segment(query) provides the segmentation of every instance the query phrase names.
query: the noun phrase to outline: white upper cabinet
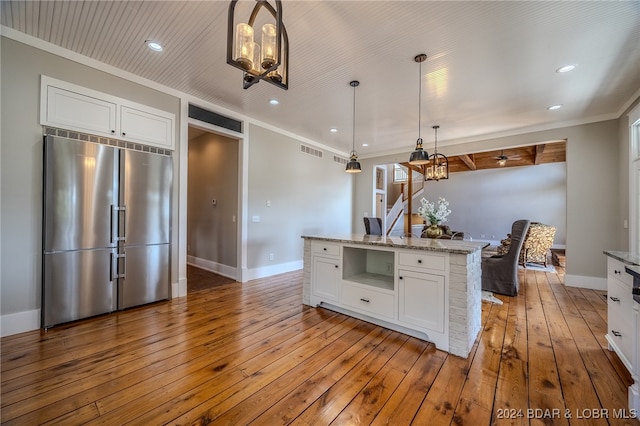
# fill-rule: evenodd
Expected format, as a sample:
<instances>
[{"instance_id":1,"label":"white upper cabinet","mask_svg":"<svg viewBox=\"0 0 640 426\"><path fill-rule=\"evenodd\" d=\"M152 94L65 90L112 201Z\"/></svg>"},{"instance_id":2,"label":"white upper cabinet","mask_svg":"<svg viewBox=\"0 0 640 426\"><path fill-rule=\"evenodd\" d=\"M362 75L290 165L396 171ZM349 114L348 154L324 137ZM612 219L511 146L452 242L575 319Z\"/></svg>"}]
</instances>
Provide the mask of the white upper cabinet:
<instances>
[{"instance_id":1,"label":"white upper cabinet","mask_svg":"<svg viewBox=\"0 0 640 426\"><path fill-rule=\"evenodd\" d=\"M122 105L120 109L120 127L121 133L119 137L126 140L137 141L146 144L165 147L173 149L172 137L173 135L173 115L168 116L167 113L161 114L151 111L147 108L143 109Z\"/></svg>"},{"instance_id":2,"label":"white upper cabinet","mask_svg":"<svg viewBox=\"0 0 640 426\"><path fill-rule=\"evenodd\" d=\"M42 75L41 86L41 101L40 124L55 127L103 136L108 136L127 141L169 149L175 149L174 135L175 131L175 115L171 113L99 92Z\"/></svg>"}]
</instances>

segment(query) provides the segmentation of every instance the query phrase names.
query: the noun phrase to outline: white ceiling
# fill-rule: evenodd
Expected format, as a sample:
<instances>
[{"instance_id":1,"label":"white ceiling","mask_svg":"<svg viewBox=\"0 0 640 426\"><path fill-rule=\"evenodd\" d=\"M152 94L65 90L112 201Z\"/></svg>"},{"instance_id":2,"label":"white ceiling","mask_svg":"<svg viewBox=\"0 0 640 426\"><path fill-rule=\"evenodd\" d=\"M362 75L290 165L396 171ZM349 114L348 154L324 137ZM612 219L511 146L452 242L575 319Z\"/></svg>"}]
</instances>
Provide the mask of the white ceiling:
<instances>
[{"instance_id":1,"label":"white ceiling","mask_svg":"<svg viewBox=\"0 0 640 426\"><path fill-rule=\"evenodd\" d=\"M283 19L290 39L290 75L288 92L262 81L248 90L242 89L242 72L226 64L227 1L1 1L1 24L220 106L286 130L346 153L352 145L353 89L348 83L356 78L361 84L356 90L356 149L361 157L412 150L418 135L418 104L419 64L413 60L419 52L429 56L422 66L422 136L428 149L433 143L432 125L439 124L439 145L618 117L640 90L640 1L601 1L579 2L551 1L283 1ZM165 51L158 54L147 49L144 43L149 38L163 43ZM254 1L241 0L236 9L239 16L248 16ZM564 75L554 71L564 64L578 64L577 69ZM552 104L564 104L558 111L546 110ZM269 106L268 99L278 98L280 105ZM328 129L339 128L335 134Z\"/></svg>"}]
</instances>

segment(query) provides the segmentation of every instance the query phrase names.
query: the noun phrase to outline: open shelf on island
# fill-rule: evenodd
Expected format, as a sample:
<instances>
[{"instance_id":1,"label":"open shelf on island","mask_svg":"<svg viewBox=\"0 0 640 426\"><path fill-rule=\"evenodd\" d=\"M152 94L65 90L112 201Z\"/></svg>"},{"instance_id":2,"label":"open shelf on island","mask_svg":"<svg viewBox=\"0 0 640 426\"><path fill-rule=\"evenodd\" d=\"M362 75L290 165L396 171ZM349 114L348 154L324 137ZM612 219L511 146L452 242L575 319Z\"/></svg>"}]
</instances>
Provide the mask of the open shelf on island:
<instances>
[{"instance_id":1,"label":"open shelf on island","mask_svg":"<svg viewBox=\"0 0 640 426\"><path fill-rule=\"evenodd\" d=\"M395 252L388 251L350 247L345 247L343 257L343 280L366 285L380 289L394 291Z\"/></svg>"}]
</instances>

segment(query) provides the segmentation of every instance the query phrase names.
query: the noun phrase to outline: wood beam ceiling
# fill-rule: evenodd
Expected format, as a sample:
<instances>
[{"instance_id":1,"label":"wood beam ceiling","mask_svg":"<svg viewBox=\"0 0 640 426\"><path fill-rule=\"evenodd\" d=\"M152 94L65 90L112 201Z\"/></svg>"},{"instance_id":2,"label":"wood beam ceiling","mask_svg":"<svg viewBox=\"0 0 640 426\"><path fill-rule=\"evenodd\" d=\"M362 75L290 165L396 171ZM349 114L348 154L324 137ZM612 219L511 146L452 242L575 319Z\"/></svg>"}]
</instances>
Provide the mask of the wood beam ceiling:
<instances>
[{"instance_id":1,"label":"wood beam ceiling","mask_svg":"<svg viewBox=\"0 0 640 426\"><path fill-rule=\"evenodd\" d=\"M449 157L449 169L450 173L474 171L479 170L483 170L502 167L498 164L498 157L503 153L508 158L505 167L527 166L566 161L566 141L559 141L547 143L490 151L462 154ZM400 164L419 173L424 174L425 166L412 166L406 162Z\"/></svg>"}]
</instances>

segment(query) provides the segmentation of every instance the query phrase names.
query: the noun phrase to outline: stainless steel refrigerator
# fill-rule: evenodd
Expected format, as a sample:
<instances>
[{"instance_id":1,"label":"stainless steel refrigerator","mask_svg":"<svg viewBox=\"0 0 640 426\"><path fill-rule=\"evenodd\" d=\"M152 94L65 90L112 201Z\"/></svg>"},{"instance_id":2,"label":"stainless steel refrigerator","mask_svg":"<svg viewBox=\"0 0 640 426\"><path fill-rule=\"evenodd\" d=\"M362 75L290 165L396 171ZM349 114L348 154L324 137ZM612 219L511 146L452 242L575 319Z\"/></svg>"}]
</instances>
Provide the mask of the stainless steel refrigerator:
<instances>
[{"instance_id":1,"label":"stainless steel refrigerator","mask_svg":"<svg viewBox=\"0 0 640 426\"><path fill-rule=\"evenodd\" d=\"M42 324L44 328L62 323L169 298L170 284L170 243L172 166L171 157L159 154L125 149L89 142L50 136L46 136L44 142L43 273Z\"/></svg>"}]
</instances>

